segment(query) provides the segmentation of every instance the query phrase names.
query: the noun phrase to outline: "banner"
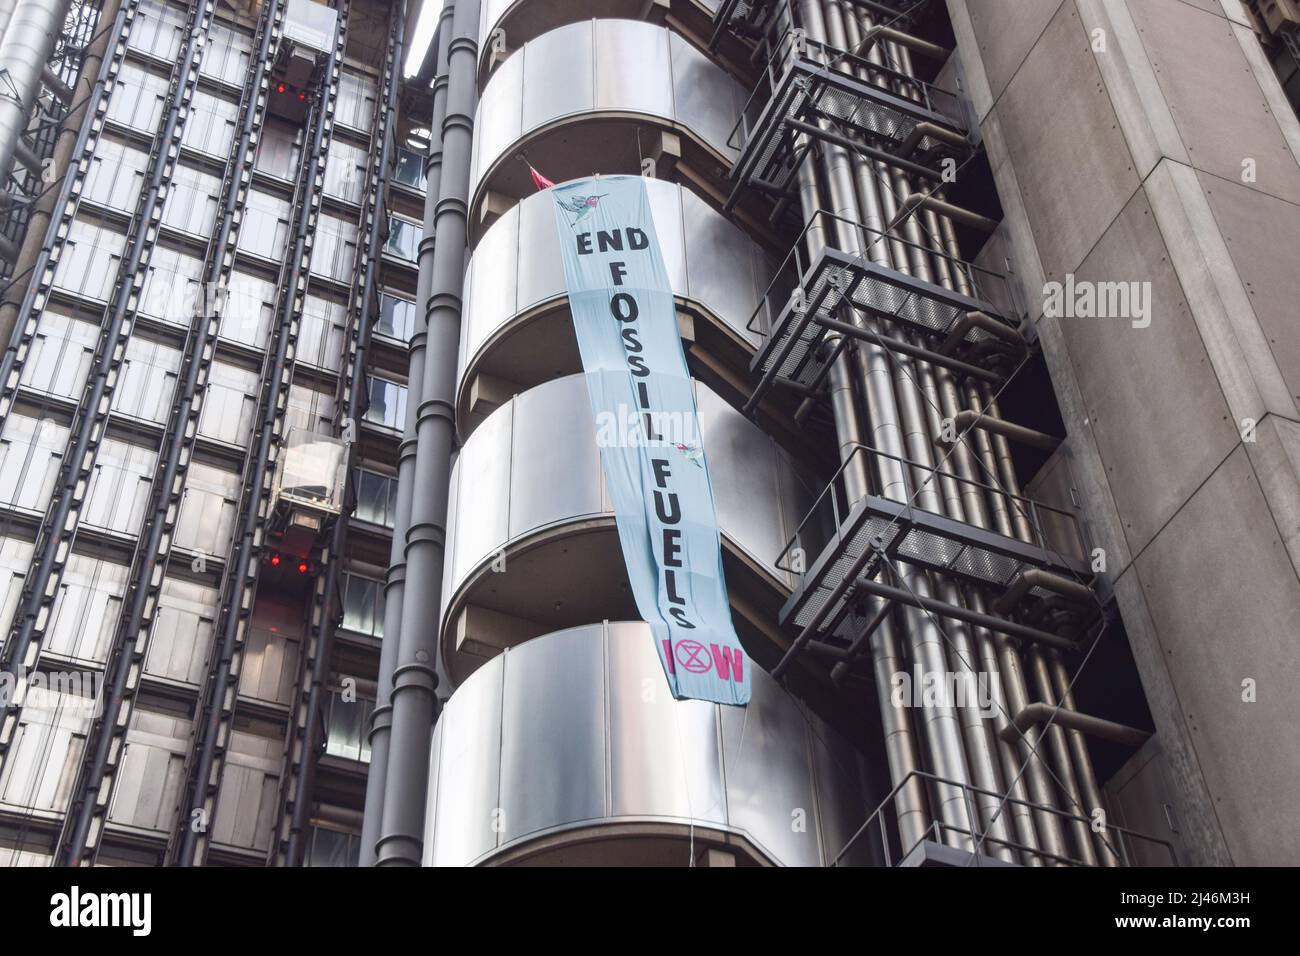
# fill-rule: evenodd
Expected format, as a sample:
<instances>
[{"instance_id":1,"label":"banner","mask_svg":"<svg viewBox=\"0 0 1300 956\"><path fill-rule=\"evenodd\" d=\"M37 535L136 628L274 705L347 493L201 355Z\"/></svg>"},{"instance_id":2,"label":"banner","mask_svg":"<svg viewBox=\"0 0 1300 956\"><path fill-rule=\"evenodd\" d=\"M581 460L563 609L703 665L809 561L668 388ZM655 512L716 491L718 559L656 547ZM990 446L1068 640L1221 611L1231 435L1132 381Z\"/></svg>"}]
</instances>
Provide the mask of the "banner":
<instances>
[{"instance_id":1,"label":"banner","mask_svg":"<svg viewBox=\"0 0 1300 956\"><path fill-rule=\"evenodd\" d=\"M614 506L620 542L637 608L651 628L673 696L733 704L748 703L751 684L750 667L732 624L724 579L714 500L700 435L692 385L681 346L673 296L655 230L645 184L638 176L586 179L551 187L571 309L596 427L603 470Z\"/></svg>"}]
</instances>

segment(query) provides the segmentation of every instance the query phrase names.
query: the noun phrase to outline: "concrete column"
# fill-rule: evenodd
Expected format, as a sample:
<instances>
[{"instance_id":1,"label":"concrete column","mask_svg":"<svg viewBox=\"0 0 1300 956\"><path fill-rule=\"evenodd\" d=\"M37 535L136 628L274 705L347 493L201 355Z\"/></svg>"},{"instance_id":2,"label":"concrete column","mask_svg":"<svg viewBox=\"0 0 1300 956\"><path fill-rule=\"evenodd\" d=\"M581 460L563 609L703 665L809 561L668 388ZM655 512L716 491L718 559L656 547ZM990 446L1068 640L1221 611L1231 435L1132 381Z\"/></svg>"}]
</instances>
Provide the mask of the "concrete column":
<instances>
[{"instance_id":1,"label":"concrete column","mask_svg":"<svg viewBox=\"0 0 1300 956\"><path fill-rule=\"evenodd\" d=\"M477 67L479 0L457 0L448 50L447 111L442 132L443 162L435 217L424 371L417 412L417 440L411 515L405 543L406 578L412 586L404 590L400 634L385 636L399 641L391 693L392 725L376 865L420 865L432 728L436 715L436 663L451 460L455 439L454 405L466 247L466 225Z\"/></svg>"}]
</instances>

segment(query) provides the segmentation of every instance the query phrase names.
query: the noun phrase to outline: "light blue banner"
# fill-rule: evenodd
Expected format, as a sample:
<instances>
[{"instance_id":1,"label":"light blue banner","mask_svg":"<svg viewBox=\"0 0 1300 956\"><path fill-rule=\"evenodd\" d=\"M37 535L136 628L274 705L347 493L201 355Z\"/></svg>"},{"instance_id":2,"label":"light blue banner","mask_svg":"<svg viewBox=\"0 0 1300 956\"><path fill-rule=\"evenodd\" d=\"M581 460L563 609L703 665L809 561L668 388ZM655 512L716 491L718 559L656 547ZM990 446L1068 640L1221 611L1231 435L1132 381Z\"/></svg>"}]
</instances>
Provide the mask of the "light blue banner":
<instances>
[{"instance_id":1,"label":"light blue banner","mask_svg":"<svg viewBox=\"0 0 1300 956\"><path fill-rule=\"evenodd\" d=\"M603 468L614 506L619 536L633 594L641 615L650 624L673 696L742 705L750 701L751 669L732 624L723 571L714 500L696 412L693 389L682 350L673 297L654 226L647 191L640 177L617 176L571 182L551 188L569 298L595 423Z\"/></svg>"}]
</instances>

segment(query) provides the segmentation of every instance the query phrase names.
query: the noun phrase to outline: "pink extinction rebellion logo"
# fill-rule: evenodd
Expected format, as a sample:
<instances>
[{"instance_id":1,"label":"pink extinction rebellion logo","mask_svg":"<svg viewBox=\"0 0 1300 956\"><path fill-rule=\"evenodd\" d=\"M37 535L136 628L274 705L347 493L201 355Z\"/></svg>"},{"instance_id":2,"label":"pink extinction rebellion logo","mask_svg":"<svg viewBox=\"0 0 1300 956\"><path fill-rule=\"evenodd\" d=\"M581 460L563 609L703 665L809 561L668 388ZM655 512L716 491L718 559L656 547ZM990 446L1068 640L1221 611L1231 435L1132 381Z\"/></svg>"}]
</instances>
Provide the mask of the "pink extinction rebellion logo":
<instances>
[{"instance_id":1,"label":"pink extinction rebellion logo","mask_svg":"<svg viewBox=\"0 0 1300 956\"><path fill-rule=\"evenodd\" d=\"M674 646L671 640L662 641L669 672L675 674L678 665L688 673L703 674L715 670L721 680L743 681L743 670L744 654L740 648L721 646L712 642L707 648L699 642L689 639L682 639Z\"/></svg>"}]
</instances>

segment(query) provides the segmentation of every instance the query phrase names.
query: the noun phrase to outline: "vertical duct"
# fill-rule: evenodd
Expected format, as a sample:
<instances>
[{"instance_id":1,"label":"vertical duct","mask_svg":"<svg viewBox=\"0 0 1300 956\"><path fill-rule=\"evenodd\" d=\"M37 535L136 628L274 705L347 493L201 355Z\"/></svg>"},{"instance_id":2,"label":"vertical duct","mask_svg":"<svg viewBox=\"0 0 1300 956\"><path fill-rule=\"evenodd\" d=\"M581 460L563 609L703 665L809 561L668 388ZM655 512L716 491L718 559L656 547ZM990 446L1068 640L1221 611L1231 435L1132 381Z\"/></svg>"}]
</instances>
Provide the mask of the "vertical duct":
<instances>
[{"instance_id":1,"label":"vertical duct","mask_svg":"<svg viewBox=\"0 0 1300 956\"><path fill-rule=\"evenodd\" d=\"M466 224L476 87L480 0L457 0L448 50L447 110L442 133L443 160L439 198L435 212L425 361L417 412L417 440L413 487L419 492L414 496L404 550L408 588L404 588L400 634L385 636L399 641L390 697L392 707L388 770L384 789L380 836L376 845L376 865L420 865L432 728L437 713L436 668L451 461L455 438L454 405L466 247Z\"/></svg>"},{"instance_id":2,"label":"vertical duct","mask_svg":"<svg viewBox=\"0 0 1300 956\"><path fill-rule=\"evenodd\" d=\"M11 19L0 40L0 69L4 74L0 79L0 184L7 181L14 159L26 149L21 140L42 82L41 76L63 27L71 0L22 0L13 11Z\"/></svg>"},{"instance_id":3,"label":"vertical duct","mask_svg":"<svg viewBox=\"0 0 1300 956\"><path fill-rule=\"evenodd\" d=\"M105 0L96 25L95 34L83 58L71 98L72 105L55 142L50 167L57 182L70 174L70 163L77 151L79 133L94 97L101 65L109 43L117 42L119 34L116 29L121 0ZM51 182L36 200L24 229L23 241L11 272L11 284L0 299L0 343L8 343L23 298L27 276L31 274L46 241L46 231L61 192ZM5 6L11 14L15 3L10 0L0 0L0 38L4 37L6 17Z\"/></svg>"},{"instance_id":4,"label":"vertical duct","mask_svg":"<svg viewBox=\"0 0 1300 956\"><path fill-rule=\"evenodd\" d=\"M370 732L371 755L367 778L359 866L374 866L376 859L376 843L380 834L383 799L388 770L392 715L391 696L403 613L405 581L405 538L411 522L420 401L410 401L399 453L397 499L389 564L385 582L384 634L389 638L382 642L377 683L377 696ZM427 318L432 288L436 222L442 177L442 137L447 105L449 44L456 0L447 0L440 14L433 42L436 61L430 134L431 140L426 161L426 188L422 239L419 250L419 274L417 290L417 328L410 341L408 383L409 395L423 396Z\"/></svg>"}]
</instances>

